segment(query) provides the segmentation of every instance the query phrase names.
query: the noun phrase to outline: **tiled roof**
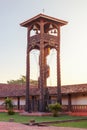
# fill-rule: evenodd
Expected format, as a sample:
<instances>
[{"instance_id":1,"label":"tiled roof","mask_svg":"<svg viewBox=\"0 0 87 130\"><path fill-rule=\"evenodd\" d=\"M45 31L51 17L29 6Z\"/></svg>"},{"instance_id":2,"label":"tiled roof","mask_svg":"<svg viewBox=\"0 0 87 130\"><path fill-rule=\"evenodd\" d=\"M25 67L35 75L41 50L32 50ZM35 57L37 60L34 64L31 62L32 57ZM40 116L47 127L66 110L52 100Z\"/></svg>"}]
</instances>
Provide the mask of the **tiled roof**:
<instances>
[{"instance_id":1,"label":"tiled roof","mask_svg":"<svg viewBox=\"0 0 87 130\"><path fill-rule=\"evenodd\" d=\"M83 93L87 93L87 84L77 84L75 85L67 85L61 86L61 91L62 95L70 94ZM55 95L53 94L57 94L57 87L49 87L48 90L49 88L49 93Z\"/></svg>"},{"instance_id":2,"label":"tiled roof","mask_svg":"<svg viewBox=\"0 0 87 130\"><path fill-rule=\"evenodd\" d=\"M87 93L87 84L77 84L73 85L68 85L62 86L62 92L63 94L76 93Z\"/></svg>"},{"instance_id":3,"label":"tiled roof","mask_svg":"<svg viewBox=\"0 0 87 130\"><path fill-rule=\"evenodd\" d=\"M65 25L69 22L62 20L58 19L53 17L42 14L39 14L35 16L34 17L29 19L26 21L22 22L24 23L19 24L24 27L28 27L30 23L35 22L35 20L39 20L41 18L46 19L52 21L54 21L60 24L61 24L61 26Z\"/></svg>"},{"instance_id":4,"label":"tiled roof","mask_svg":"<svg viewBox=\"0 0 87 130\"><path fill-rule=\"evenodd\" d=\"M10 97L14 96L12 97L17 96L15 97L20 96L25 96L26 90L25 85L21 85L9 84L0 84L0 97ZM76 85L66 85L61 87L61 91L63 95L67 94L71 93L69 94L82 93L87 93L87 84L78 84ZM30 91L30 95L38 95L40 94L39 90L40 92L39 88L38 88L35 86L31 86ZM57 94L57 87L48 87L49 94L53 95Z\"/></svg>"},{"instance_id":5,"label":"tiled roof","mask_svg":"<svg viewBox=\"0 0 87 130\"><path fill-rule=\"evenodd\" d=\"M3 97L14 96L12 97L17 96L25 96L25 86L22 85L18 86L20 85L8 84L0 84L0 97Z\"/></svg>"}]
</instances>

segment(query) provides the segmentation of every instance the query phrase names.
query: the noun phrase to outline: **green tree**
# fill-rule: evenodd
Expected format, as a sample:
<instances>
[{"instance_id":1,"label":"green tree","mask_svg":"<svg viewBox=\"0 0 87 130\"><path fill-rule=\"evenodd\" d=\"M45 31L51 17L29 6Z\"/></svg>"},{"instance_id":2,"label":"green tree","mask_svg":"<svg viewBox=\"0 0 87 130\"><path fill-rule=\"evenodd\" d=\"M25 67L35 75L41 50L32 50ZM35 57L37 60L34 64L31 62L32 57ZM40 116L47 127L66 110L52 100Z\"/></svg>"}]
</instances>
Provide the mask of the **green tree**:
<instances>
[{"instance_id":1,"label":"green tree","mask_svg":"<svg viewBox=\"0 0 87 130\"><path fill-rule=\"evenodd\" d=\"M22 75L21 76L19 79L15 80L10 80L6 82L9 84L23 84L21 85L26 84L26 76ZM30 83L32 85L37 85L38 84L37 80L32 80L31 78Z\"/></svg>"},{"instance_id":2,"label":"green tree","mask_svg":"<svg viewBox=\"0 0 87 130\"><path fill-rule=\"evenodd\" d=\"M15 80L10 80L6 82L9 84L25 84L26 82L26 76L22 75L21 76L19 79Z\"/></svg>"}]
</instances>

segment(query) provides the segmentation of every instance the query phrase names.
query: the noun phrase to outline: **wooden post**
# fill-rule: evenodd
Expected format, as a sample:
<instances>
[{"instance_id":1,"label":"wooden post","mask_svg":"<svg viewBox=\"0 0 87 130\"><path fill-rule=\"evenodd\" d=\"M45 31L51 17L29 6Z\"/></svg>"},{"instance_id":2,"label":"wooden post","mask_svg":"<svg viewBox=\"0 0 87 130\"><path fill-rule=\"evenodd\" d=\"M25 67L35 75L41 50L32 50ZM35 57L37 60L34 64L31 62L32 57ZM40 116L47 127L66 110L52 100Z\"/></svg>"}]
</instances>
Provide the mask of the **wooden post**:
<instances>
[{"instance_id":1,"label":"wooden post","mask_svg":"<svg viewBox=\"0 0 87 130\"><path fill-rule=\"evenodd\" d=\"M68 94L68 111L71 111L71 94Z\"/></svg>"},{"instance_id":2,"label":"wooden post","mask_svg":"<svg viewBox=\"0 0 87 130\"><path fill-rule=\"evenodd\" d=\"M60 27L58 27L58 37L57 35L58 39L57 54L57 102L61 104L62 104L61 97L61 80L60 67Z\"/></svg>"},{"instance_id":3,"label":"wooden post","mask_svg":"<svg viewBox=\"0 0 87 130\"><path fill-rule=\"evenodd\" d=\"M39 58L40 62L40 98L39 103L40 107L39 108L40 112L43 112L44 110L44 86L45 88L44 84L45 86L44 77L44 42L43 35L44 31L43 24L44 26L42 19L40 22L40 32L41 36L40 43L40 60Z\"/></svg>"},{"instance_id":4,"label":"wooden post","mask_svg":"<svg viewBox=\"0 0 87 130\"><path fill-rule=\"evenodd\" d=\"M17 107L18 105L18 110L20 110L20 97L16 98L18 99L18 104Z\"/></svg>"},{"instance_id":5,"label":"wooden post","mask_svg":"<svg viewBox=\"0 0 87 130\"><path fill-rule=\"evenodd\" d=\"M30 112L31 112L31 108L30 97L30 58L29 45L30 34L30 30L28 30L27 39L27 47L26 60L26 100L25 111Z\"/></svg>"}]
</instances>

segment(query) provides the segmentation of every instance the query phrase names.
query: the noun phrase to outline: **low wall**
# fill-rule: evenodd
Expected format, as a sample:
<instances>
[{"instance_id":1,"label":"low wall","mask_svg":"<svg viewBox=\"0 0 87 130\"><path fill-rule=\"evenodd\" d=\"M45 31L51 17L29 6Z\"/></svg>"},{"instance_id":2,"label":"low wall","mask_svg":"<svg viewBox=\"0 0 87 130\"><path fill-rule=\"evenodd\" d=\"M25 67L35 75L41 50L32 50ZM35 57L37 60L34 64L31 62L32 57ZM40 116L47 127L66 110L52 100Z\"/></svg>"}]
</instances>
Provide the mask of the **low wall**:
<instances>
[{"instance_id":1,"label":"low wall","mask_svg":"<svg viewBox=\"0 0 87 130\"><path fill-rule=\"evenodd\" d=\"M87 105L72 105L71 107L71 111L74 112L87 112ZM68 111L68 105L63 105L62 109L63 107L63 111Z\"/></svg>"}]
</instances>

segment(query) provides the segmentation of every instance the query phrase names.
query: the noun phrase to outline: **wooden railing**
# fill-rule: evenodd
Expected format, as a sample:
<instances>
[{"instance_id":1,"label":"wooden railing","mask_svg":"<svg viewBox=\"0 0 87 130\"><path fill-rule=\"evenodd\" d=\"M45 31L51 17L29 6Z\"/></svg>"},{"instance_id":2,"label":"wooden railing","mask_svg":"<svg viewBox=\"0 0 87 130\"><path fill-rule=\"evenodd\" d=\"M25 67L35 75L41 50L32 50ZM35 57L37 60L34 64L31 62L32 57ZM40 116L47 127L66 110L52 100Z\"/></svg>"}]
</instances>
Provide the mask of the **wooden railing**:
<instances>
[{"instance_id":1,"label":"wooden railing","mask_svg":"<svg viewBox=\"0 0 87 130\"><path fill-rule=\"evenodd\" d=\"M87 112L87 105L72 105L71 107L71 111L74 112ZM63 110L64 111L69 111L68 105L64 105L62 106Z\"/></svg>"},{"instance_id":2,"label":"wooden railing","mask_svg":"<svg viewBox=\"0 0 87 130\"><path fill-rule=\"evenodd\" d=\"M41 35L40 34L36 35L30 37L30 42L31 44L35 42L35 43L40 42L41 39L43 38L45 42L49 42L56 43L58 42L58 40L57 36L50 35L46 33L45 32L41 38Z\"/></svg>"}]
</instances>

